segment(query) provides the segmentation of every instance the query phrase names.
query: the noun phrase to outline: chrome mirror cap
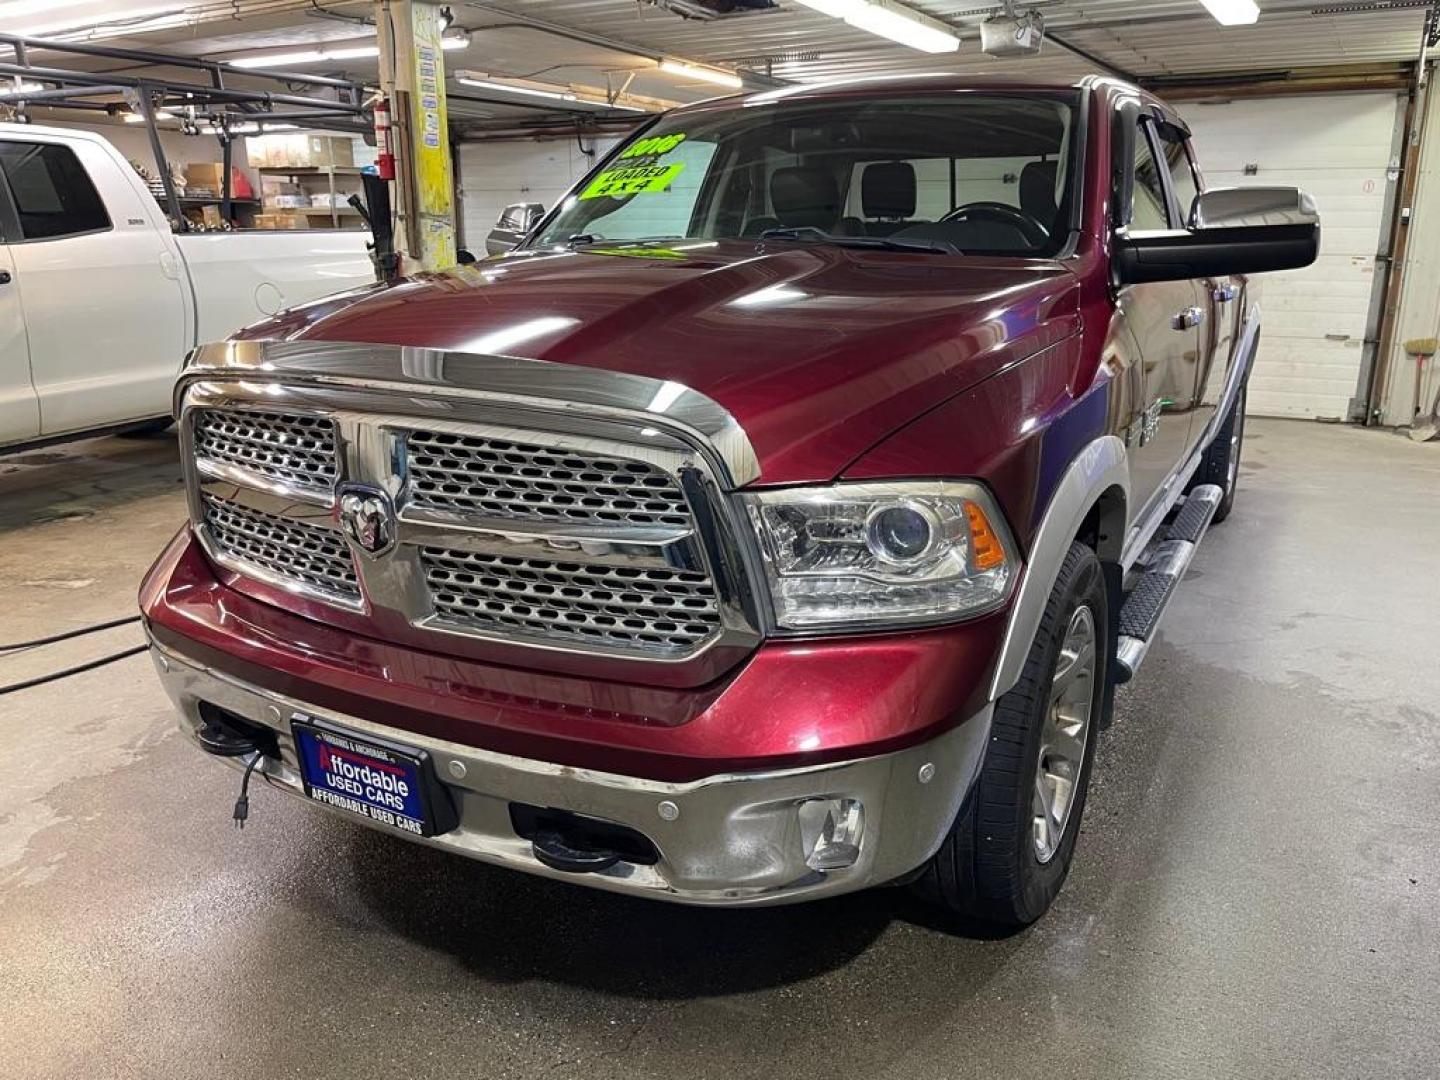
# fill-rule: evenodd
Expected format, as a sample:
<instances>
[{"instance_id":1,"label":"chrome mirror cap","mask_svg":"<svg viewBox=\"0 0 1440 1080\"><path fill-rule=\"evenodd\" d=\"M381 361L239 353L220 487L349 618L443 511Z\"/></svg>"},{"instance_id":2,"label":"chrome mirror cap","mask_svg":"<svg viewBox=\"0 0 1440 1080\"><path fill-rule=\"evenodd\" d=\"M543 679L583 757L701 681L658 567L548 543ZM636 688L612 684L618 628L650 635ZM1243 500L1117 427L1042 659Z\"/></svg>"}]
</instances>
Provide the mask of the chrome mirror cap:
<instances>
[{"instance_id":1,"label":"chrome mirror cap","mask_svg":"<svg viewBox=\"0 0 1440 1080\"><path fill-rule=\"evenodd\" d=\"M1262 187L1234 187L1210 189L1196 196L1191 215L1192 228L1199 229L1284 225L1313 225L1318 223L1319 217L1315 201L1307 192L1294 187L1266 186Z\"/></svg>"}]
</instances>

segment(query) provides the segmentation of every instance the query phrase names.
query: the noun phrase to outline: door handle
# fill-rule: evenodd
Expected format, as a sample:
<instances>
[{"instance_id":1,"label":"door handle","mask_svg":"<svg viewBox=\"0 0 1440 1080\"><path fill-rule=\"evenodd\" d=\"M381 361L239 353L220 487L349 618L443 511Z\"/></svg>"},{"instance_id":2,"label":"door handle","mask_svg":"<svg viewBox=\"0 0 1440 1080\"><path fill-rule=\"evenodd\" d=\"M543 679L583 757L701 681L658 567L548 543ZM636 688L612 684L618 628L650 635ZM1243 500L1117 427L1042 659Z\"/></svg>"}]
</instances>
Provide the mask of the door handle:
<instances>
[{"instance_id":1,"label":"door handle","mask_svg":"<svg viewBox=\"0 0 1440 1080\"><path fill-rule=\"evenodd\" d=\"M1226 303L1234 300L1238 295L1239 291L1237 286L1228 283L1218 287L1213 292L1213 297L1216 302L1221 303Z\"/></svg>"},{"instance_id":2,"label":"door handle","mask_svg":"<svg viewBox=\"0 0 1440 1080\"><path fill-rule=\"evenodd\" d=\"M1171 325L1174 330L1184 330L1196 327L1204 321L1204 310L1197 306L1192 306L1181 311L1172 316Z\"/></svg>"}]
</instances>

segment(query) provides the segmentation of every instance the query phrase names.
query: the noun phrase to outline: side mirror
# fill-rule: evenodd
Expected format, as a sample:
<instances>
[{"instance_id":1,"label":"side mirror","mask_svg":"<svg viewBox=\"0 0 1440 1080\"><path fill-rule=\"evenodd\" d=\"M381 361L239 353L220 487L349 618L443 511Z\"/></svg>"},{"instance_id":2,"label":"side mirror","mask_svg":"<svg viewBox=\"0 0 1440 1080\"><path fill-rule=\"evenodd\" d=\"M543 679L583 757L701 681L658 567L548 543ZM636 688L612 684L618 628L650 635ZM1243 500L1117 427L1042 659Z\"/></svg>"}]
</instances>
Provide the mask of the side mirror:
<instances>
[{"instance_id":1,"label":"side mirror","mask_svg":"<svg viewBox=\"0 0 1440 1080\"><path fill-rule=\"evenodd\" d=\"M529 209L525 217L522 231L527 233L544 217L545 211L543 204L532 204Z\"/></svg>"},{"instance_id":2,"label":"side mirror","mask_svg":"<svg viewBox=\"0 0 1440 1080\"><path fill-rule=\"evenodd\" d=\"M1295 187L1218 188L1198 195L1193 204L1189 230L1120 233L1115 240L1115 266L1121 284L1257 273L1304 267L1314 262L1319 250L1320 224L1313 198Z\"/></svg>"}]
</instances>

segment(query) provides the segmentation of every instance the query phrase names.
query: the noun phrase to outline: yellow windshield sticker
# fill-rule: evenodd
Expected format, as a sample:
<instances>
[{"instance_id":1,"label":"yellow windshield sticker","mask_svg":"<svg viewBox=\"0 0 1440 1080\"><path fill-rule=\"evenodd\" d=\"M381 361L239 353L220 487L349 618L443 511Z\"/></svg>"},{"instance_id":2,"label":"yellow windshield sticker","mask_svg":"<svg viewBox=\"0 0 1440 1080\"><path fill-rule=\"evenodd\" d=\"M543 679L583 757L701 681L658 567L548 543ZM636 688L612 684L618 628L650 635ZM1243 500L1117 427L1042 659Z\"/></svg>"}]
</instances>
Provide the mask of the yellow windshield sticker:
<instances>
[{"instance_id":1,"label":"yellow windshield sticker","mask_svg":"<svg viewBox=\"0 0 1440 1080\"><path fill-rule=\"evenodd\" d=\"M621 198L642 193L664 191L684 169L683 163L668 164L653 164L628 166L606 171L595 178L578 197L583 200L605 197Z\"/></svg>"},{"instance_id":2,"label":"yellow windshield sticker","mask_svg":"<svg viewBox=\"0 0 1440 1080\"><path fill-rule=\"evenodd\" d=\"M674 150L686 137L684 133L677 133L670 135L642 139L626 149L620 156L622 160L636 157L661 156Z\"/></svg>"}]
</instances>

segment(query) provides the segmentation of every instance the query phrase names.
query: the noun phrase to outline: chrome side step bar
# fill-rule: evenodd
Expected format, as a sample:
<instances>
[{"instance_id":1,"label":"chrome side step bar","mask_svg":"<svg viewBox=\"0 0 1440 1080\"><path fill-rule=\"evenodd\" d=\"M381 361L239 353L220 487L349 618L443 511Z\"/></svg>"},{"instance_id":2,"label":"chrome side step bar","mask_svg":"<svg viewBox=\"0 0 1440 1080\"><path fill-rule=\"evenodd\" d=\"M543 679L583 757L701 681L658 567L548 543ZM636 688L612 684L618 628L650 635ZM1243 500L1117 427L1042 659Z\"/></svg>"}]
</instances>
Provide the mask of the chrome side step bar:
<instances>
[{"instance_id":1,"label":"chrome side step bar","mask_svg":"<svg viewBox=\"0 0 1440 1080\"><path fill-rule=\"evenodd\" d=\"M1200 485L1189 493L1181 510L1166 532L1165 538L1156 544L1144 572L1129 593L1121 610L1116 659L1116 683L1125 683L1131 679L1142 663L1176 587L1183 578L1223 497L1223 490L1218 485Z\"/></svg>"}]
</instances>

